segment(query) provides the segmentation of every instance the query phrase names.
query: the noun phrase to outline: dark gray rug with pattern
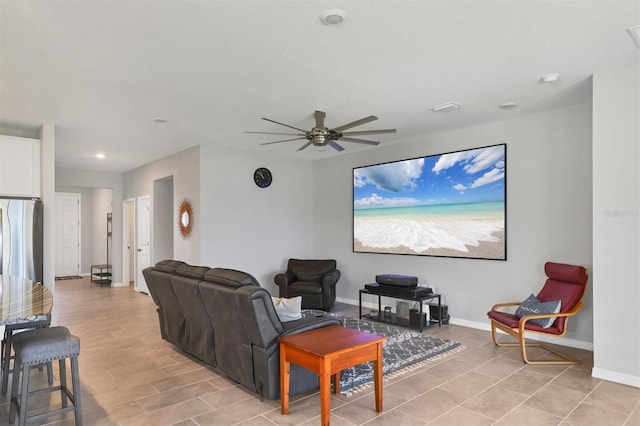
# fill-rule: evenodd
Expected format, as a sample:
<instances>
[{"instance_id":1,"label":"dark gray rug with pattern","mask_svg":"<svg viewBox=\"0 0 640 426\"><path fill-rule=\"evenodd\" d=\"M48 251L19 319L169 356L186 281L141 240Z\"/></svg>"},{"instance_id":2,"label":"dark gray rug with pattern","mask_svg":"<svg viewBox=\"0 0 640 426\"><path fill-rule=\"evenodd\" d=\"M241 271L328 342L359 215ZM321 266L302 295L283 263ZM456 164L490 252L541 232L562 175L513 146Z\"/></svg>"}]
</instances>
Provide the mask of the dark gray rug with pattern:
<instances>
[{"instance_id":1,"label":"dark gray rug with pattern","mask_svg":"<svg viewBox=\"0 0 640 426\"><path fill-rule=\"evenodd\" d=\"M365 319L355 319L330 313L326 314L340 319L346 327L387 337L387 339L383 344L383 375L385 380L413 370L442 357L458 351L464 349L459 342L446 340L436 337L422 334L416 331L381 322L372 321ZM350 394L370 386L373 380L373 364L369 362L350 367L342 371L340 384L342 393ZM303 315L311 315L323 313L322 311L304 310Z\"/></svg>"}]
</instances>

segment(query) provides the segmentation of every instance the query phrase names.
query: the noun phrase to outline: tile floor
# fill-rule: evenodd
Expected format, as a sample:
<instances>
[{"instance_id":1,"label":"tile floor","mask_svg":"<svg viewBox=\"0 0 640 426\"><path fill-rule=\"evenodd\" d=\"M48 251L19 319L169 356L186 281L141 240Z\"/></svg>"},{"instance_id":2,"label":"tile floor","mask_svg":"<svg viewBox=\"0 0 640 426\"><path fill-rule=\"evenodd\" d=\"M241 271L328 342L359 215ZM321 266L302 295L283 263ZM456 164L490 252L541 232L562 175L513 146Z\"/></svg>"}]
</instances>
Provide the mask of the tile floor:
<instances>
[{"instance_id":1,"label":"tile floor","mask_svg":"<svg viewBox=\"0 0 640 426\"><path fill-rule=\"evenodd\" d=\"M57 281L54 299L53 324L66 326L81 339L80 369L84 425L179 425L183 426L216 425L272 426L277 425L316 425L320 424L319 393L293 397L289 415L281 416L278 401L263 401L160 339L156 311L151 298L134 292L129 288L91 287L87 277L79 280ZM334 396L331 403L331 424L338 426L363 425L567 425L640 426L640 389L591 378L592 353L569 348L584 364L576 366L527 366L521 362L516 348L495 348L488 332L451 325L427 329L425 333L460 341L467 349L384 383L384 413L375 413L372 390L346 396ZM35 412L59 401L58 395L34 398L31 407ZM72 425L73 413L48 418L49 425ZM9 399L3 395L0 399L0 425L7 424ZM348 315L357 315L357 307L341 304L335 310ZM44 383L46 374L34 368L32 383Z\"/></svg>"}]
</instances>

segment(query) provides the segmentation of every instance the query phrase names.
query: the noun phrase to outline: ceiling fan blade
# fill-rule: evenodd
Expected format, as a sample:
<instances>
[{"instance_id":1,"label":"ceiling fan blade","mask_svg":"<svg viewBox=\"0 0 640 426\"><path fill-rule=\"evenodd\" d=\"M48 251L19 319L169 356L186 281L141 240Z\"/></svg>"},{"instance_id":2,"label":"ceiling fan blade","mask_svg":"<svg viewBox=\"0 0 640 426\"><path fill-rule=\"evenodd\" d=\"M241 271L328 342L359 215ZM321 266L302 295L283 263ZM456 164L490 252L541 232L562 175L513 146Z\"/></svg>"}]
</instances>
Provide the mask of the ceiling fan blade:
<instances>
[{"instance_id":1,"label":"ceiling fan blade","mask_svg":"<svg viewBox=\"0 0 640 426\"><path fill-rule=\"evenodd\" d=\"M308 142L298 149L297 151L301 151L308 147L308 146L312 144L312 141L310 141Z\"/></svg>"},{"instance_id":2,"label":"ceiling fan blade","mask_svg":"<svg viewBox=\"0 0 640 426\"><path fill-rule=\"evenodd\" d=\"M243 133L254 134L262 134L281 135L290 135L301 136L305 136L305 134L295 133L286 133L272 132L268 132L250 131L246 131Z\"/></svg>"},{"instance_id":3,"label":"ceiling fan blade","mask_svg":"<svg viewBox=\"0 0 640 426\"><path fill-rule=\"evenodd\" d=\"M283 140L276 141L259 144L262 145L268 145L272 144L285 142L298 140L305 139L307 138L304 137L300 138L295 138Z\"/></svg>"},{"instance_id":4,"label":"ceiling fan blade","mask_svg":"<svg viewBox=\"0 0 640 426\"><path fill-rule=\"evenodd\" d=\"M330 140L328 141L328 145L335 149L336 151L340 152L344 150L345 149L334 141Z\"/></svg>"},{"instance_id":5,"label":"ceiling fan blade","mask_svg":"<svg viewBox=\"0 0 640 426\"><path fill-rule=\"evenodd\" d=\"M326 116L326 112L316 110L314 114L315 118L315 127L321 128L325 128L324 120Z\"/></svg>"},{"instance_id":6,"label":"ceiling fan blade","mask_svg":"<svg viewBox=\"0 0 640 426\"><path fill-rule=\"evenodd\" d=\"M357 139L347 137L343 137L339 139L342 141L344 141L358 143L362 144L373 145L378 145L381 143L376 141L371 141L367 140Z\"/></svg>"},{"instance_id":7,"label":"ceiling fan blade","mask_svg":"<svg viewBox=\"0 0 640 426\"><path fill-rule=\"evenodd\" d=\"M343 132L342 135L347 136L370 135L388 133L396 133L396 129L383 129L379 130L371 130L363 131Z\"/></svg>"},{"instance_id":8,"label":"ceiling fan blade","mask_svg":"<svg viewBox=\"0 0 640 426\"><path fill-rule=\"evenodd\" d=\"M345 124L341 126L336 127L332 130L337 131L335 132L340 133L344 130L365 124L369 122L374 121L378 119L376 116L371 115L371 116L366 117L355 121L350 123Z\"/></svg>"},{"instance_id":9,"label":"ceiling fan blade","mask_svg":"<svg viewBox=\"0 0 640 426\"><path fill-rule=\"evenodd\" d=\"M277 124L294 129L295 130L302 131L300 132L306 133L306 130L300 129L286 124L282 123L266 118L263 117L262 119L266 121L268 121Z\"/></svg>"}]
</instances>

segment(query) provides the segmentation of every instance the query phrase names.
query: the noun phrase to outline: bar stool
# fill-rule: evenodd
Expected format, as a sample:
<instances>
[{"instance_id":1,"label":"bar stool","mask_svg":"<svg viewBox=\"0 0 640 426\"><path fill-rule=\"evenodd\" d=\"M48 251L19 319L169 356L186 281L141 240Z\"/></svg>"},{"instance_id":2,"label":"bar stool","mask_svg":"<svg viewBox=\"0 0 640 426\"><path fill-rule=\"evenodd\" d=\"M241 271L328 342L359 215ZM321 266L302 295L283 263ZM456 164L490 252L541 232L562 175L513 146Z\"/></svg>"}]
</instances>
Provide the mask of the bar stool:
<instances>
[{"instance_id":1,"label":"bar stool","mask_svg":"<svg viewBox=\"0 0 640 426\"><path fill-rule=\"evenodd\" d=\"M80 351L80 341L78 337L71 335L66 327L57 326L26 331L13 336L13 345L15 353L14 368L10 405L9 422L13 424L15 420L16 409L19 413L19 426L25 425L27 418L27 402L30 395L56 391L60 390L62 403L62 408L28 417L30 419L37 419L74 410L76 425L82 425L81 402L81 392L79 384L78 358ZM59 360L60 378L60 385L29 392L29 374L32 366L49 362ZM70 358L73 394L67 386L66 364L66 358ZM21 382L20 394L18 394L18 382ZM68 406L68 398L74 406Z\"/></svg>"},{"instance_id":2,"label":"bar stool","mask_svg":"<svg viewBox=\"0 0 640 426\"><path fill-rule=\"evenodd\" d=\"M10 365L11 359L13 359L12 350L12 341L14 332L18 331L41 328L49 327L51 322L51 315L43 315L34 317L5 325L4 335L0 347L0 351L2 367L2 380L1 389L2 395L6 395L8 388L8 376L13 370ZM50 361L47 365L48 383L53 385L53 375Z\"/></svg>"}]
</instances>

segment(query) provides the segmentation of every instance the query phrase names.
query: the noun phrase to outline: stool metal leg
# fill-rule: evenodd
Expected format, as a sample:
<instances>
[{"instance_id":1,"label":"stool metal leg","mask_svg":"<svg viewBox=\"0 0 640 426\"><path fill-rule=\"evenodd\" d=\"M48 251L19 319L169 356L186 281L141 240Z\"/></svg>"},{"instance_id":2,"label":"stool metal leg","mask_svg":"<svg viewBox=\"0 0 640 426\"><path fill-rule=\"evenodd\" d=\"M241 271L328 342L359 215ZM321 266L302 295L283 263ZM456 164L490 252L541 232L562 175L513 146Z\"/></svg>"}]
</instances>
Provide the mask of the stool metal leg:
<instances>
[{"instance_id":1,"label":"stool metal leg","mask_svg":"<svg viewBox=\"0 0 640 426\"><path fill-rule=\"evenodd\" d=\"M73 391L73 397L74 407L75 421L77 426L82 426L81 394L80 384L79 377L78 358L79 357L75 356L71 358L71 368Z\"/></svg>"}]
</instances>

